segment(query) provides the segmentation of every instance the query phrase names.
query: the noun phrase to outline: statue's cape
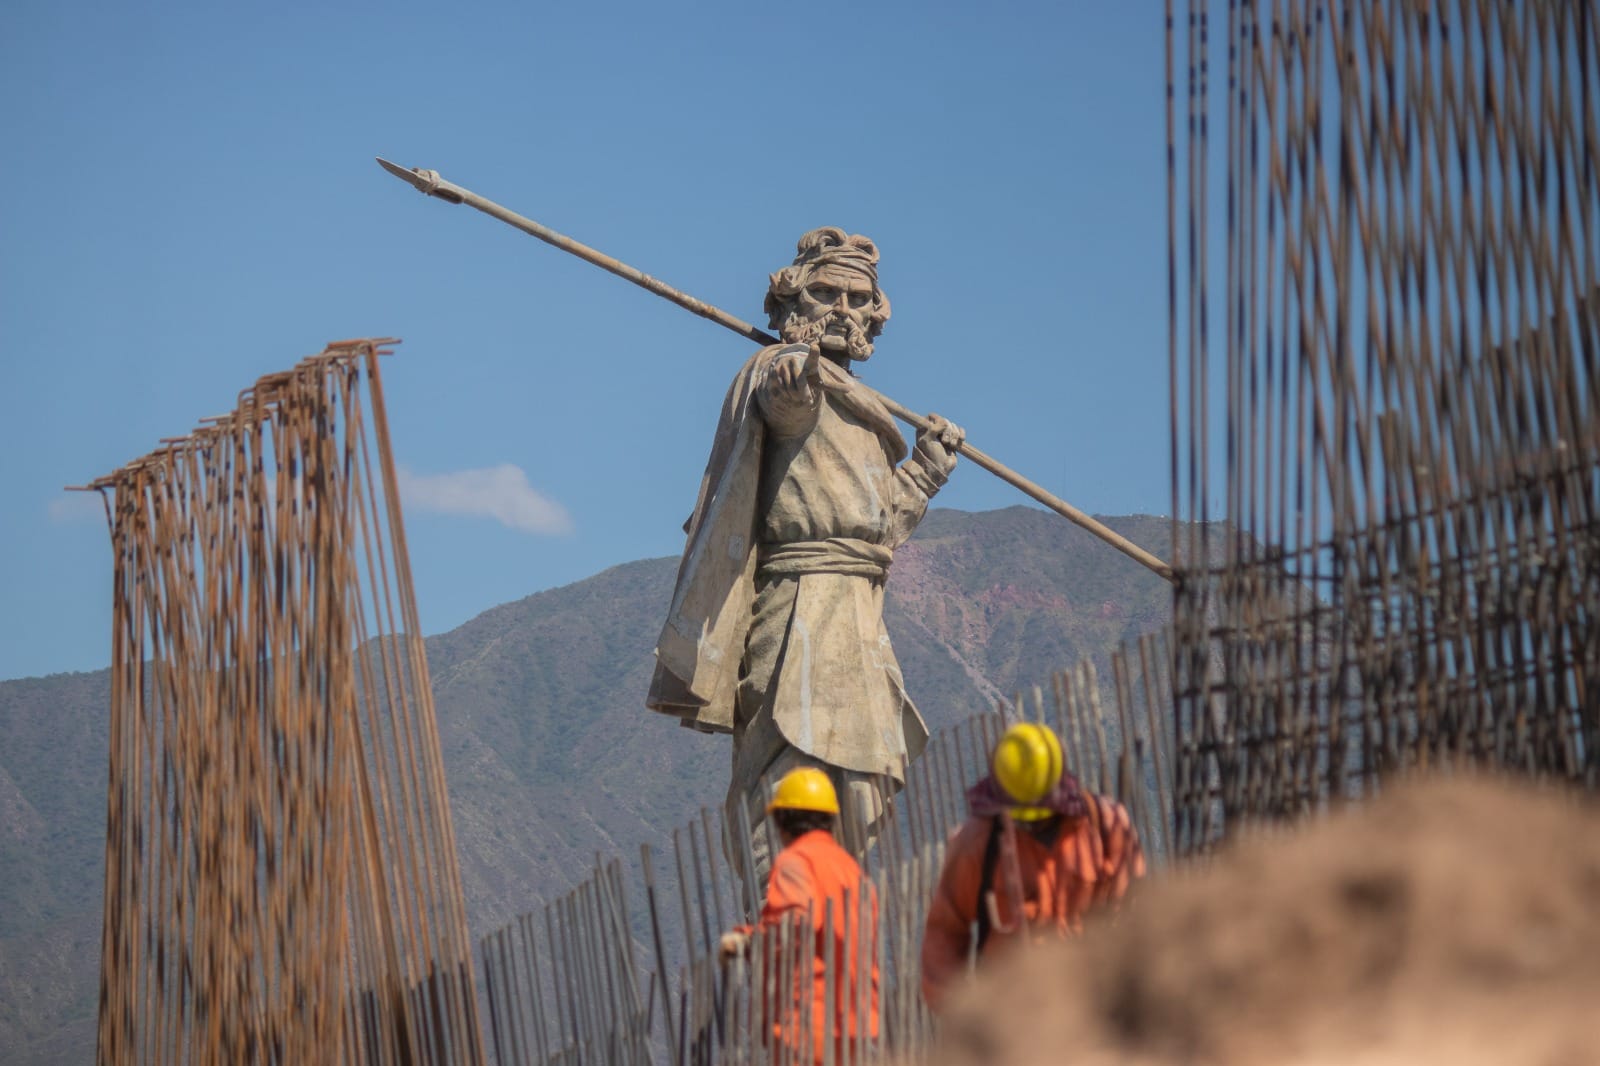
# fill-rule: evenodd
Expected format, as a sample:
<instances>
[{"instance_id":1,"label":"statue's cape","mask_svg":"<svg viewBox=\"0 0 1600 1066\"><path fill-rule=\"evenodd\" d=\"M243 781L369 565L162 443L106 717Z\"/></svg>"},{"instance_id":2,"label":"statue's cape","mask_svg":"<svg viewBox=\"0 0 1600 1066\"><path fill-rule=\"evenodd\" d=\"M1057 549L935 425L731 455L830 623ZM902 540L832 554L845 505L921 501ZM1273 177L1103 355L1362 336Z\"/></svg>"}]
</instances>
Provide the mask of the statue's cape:
<instances>
[{"instance_id":1,"label":"statue's cape","mask_svg":"<svg viewBox=\"0 0 1600 1066\"><path fill-rule=\"evenodd\" d=\"M687 539L667 617L656 646L657 665L646 701L648 708L680 717L683 724L708 732L732 732L740 665L750 624L756 564L757 502L765 429L756 407L756 391L773 359L786 352L805 352L804 346L774 345L757 352L737 373L725 398L694 511L686 525ZM847 372L826 359L818 363L822 387L884 438L894 464L905 458L907 448L890 413Z\"/></svg>"}]
</instances>

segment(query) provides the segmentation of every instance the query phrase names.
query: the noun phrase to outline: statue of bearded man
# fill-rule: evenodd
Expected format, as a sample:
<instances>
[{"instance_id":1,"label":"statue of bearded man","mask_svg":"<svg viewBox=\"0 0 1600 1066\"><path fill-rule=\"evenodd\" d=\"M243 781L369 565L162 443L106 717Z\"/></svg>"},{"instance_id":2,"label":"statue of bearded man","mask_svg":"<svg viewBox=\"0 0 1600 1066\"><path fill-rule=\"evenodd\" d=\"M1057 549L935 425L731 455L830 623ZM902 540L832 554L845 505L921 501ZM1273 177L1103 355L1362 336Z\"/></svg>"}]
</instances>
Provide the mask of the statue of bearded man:
<instances>
[{"instance_id":1,"label":"statue of bearded man","mask_svg":"<svg viewBox=\"0 0 1600 1066\"><path fill-rule=\"evenodd\" d=\"M906 690L882 617L885 583L895 549L908 539L955 465L962 430L935 415L910 452L890 413L852 376L851 363L867 360L891 310L877 279L878 249L868 238L827 226L804 234L792 265L772 275L764 309L785 343L761 349L740 370L727 393L688 534L646 704L700 730L733 734L733 760L727 812L736 817L742 807L758 820L767 785L798 766L813 765L830 774L841 800L845 843L858 853L871 840L886 793L903 785L903 765L920 754L929 734ZM764 883L769 856L764 834L756 835L754 884Z\"/></svg>"}]
</instances>

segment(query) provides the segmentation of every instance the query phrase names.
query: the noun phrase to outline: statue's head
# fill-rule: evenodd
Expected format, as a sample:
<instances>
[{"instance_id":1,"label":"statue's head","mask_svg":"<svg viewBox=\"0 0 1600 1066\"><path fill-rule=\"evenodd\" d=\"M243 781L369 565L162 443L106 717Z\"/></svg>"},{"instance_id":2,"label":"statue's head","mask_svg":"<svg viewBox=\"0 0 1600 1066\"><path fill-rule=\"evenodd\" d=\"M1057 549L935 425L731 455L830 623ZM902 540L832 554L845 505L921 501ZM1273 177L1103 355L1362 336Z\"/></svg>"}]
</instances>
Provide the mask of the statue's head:
<instances>
[{"instance_id":1,"label":"statue's head","mask_svg":"<svg viewBox=\"0 0 1600 1066\"><path fill-rule=\"evenodd\" d=\"M764 306L770 325L787 343L819 343L826 353L864 361L872 355L874 341L890 316L890 302L877 286L878 249L868 237L848 234L836 227L821 227L802 235L793 264L772 275Z\"/></svg>"}]
</instances>

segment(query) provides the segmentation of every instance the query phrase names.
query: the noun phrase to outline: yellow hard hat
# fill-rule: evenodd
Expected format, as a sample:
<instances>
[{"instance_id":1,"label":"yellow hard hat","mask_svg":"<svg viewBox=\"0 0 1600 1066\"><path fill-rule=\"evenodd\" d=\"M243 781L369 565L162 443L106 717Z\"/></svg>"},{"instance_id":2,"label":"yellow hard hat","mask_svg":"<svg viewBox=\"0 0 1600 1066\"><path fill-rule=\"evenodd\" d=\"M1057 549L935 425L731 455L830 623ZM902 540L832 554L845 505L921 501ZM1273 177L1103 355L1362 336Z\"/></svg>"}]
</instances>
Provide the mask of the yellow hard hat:
<instances>
[{"instance_id":1,"label":"yellow hard hat","mask_svg":"<svg viewBox=\"0 0 1600 1066\"><path fill-rule=\"evenodd\" d=\"M826 773L814 767L801 767L787 773L778 783L774 791L772 800L767 809L769 814L777 810L796 810L822 812L838 816L840 808L834 787Z\"/></svg>"},{"instance_id":2,"label":"yellow hard hat","mask_svg":"<svg viewBox=\"0 0 1600 1066\"><path fill-rule=\"evenodd\" d=\"M991 765L994 778L1007 795L1018 804L1011 812L1014 818L1027 821L1045 819L1054 813L1048 808L1033 806L1049 796L1059 783L1063 772L1063 749L1054 731L1041 723L1023 722L1010 726L994 749Z\"/></svg>"}]
</instances>

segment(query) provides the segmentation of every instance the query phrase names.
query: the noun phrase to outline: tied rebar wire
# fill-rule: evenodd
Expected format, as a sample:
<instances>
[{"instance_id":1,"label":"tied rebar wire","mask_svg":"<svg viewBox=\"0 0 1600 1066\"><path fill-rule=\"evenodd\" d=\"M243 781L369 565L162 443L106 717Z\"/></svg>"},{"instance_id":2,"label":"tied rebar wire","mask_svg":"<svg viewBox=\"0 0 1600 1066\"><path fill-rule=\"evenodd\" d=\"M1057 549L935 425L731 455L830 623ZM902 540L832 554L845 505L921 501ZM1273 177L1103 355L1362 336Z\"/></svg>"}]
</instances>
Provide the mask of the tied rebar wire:
<instances>
[{"instance_id":1,"label":"tied rebar wire","mask_svg":"<svg viewBox=\"0 0 1600 1066\"><path fill-rule=\"evenodd\" d=\"M1067 765L1085 790L1115 797L1130 809L1147 856L1158 865L1169 858L1171 796L1160 767L1173 765L1169 732L1152 726L1171 700L1169 636L1161 632L1114 651L1108 680L1089 661L933 737L875 827L842 827L842 839L873 839L860 857L864 881L840 915L829 911L756 932L745 955L725 962L718 957L721 933L756 922L766 886L745 886L737 871L754 867L751 841L772 828L760 809L744 811L730 823L708 810L671 835L670 855L645 846L637 869L644 891L628 894L621 861L598 862L590 878L539 912L525 914L479 941L491 1048L499 1064L655 1063L689 1064L851 1063L924 1057L936 1036L936 1021L920 995L920 955L923 926L941 872L947 840L968 816L965 791L988 773L989 752L1009 723L1024 720L1047 722L1063 739ZM814 974L821 974L828 1011L815 1002ZM876 1030L863 1021L876 1012Z\"/></svg>"},{"instance_id":2,"label":"tied rebar wire","mask_svg":"<svg viewBox=\"0 0 1600 1066\"><path fill-rule=\"evenodd\" d=\"M408 564L378 368L388 340L343 341L242 393L236 409L93 484L106 498L114 556L113 648L108 829L98 1045L100 1062L478 1062L483 1058L463 900L432 700Z\"/></svg>"},{"instance_id":3,"label":"tied rebar wire","mask_svg":"<svg viewBox=\"0 0 1600 1066\"><path fill-rule=\"evenodd\" d=\"M1181 19L1168 6L1169 174L1169 243L1175 563L1175 845L1180 854L1209 848L1239 820L1295 817L1374 792L1384 775L1467 762L1595 787L1600 781L1600 639L1592 619L1600 588L1595 502L1600 469L1596 343L1600 333L1600 22L1590 1L1377 0L1189 1ZM1225 223L1219 248L1209 242L1212 219Z\"/></svg>"}]
</instances>

